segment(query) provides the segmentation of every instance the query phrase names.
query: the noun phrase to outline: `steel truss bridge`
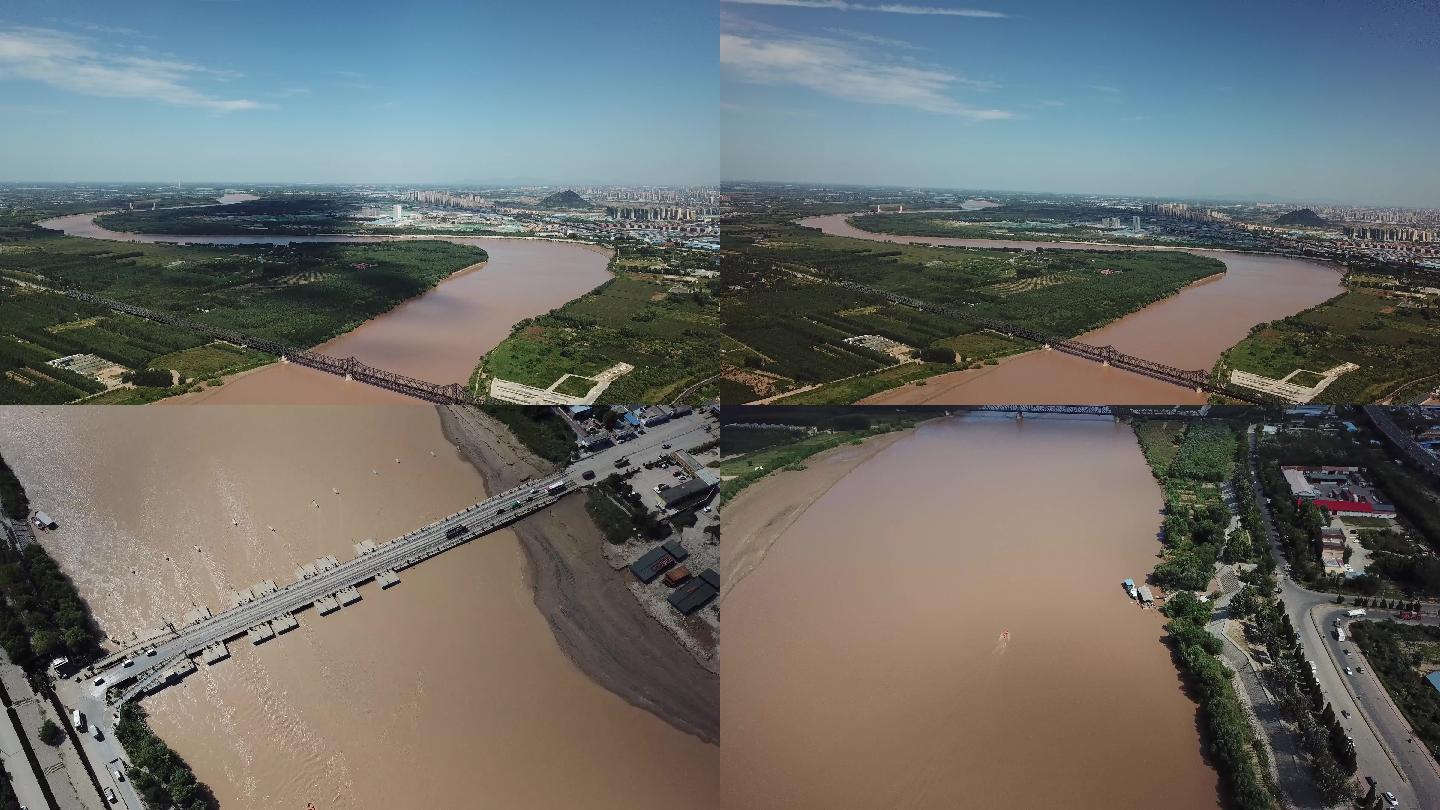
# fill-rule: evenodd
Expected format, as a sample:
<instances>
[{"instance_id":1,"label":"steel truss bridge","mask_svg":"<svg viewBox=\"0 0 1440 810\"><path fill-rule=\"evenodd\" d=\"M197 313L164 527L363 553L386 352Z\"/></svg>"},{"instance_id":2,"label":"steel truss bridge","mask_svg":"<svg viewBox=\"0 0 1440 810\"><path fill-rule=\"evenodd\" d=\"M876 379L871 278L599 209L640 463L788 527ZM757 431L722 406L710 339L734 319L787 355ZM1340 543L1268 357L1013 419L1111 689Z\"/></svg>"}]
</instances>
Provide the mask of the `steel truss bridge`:
<instances>
[{"instance_id":1,"label":"steel truss bridge","mask_svg":"<svg viewBox=\"0 0 1440 810\"><path fill-rule=\"evenodd\" d=\"M1270 401L1258 392L1211 380L1209 372L1202 370L1185 370L1124 353L1110 346L1096 346L1075 340L1059 338L1034 329L1002 321L974 317L958 309L871 287L847 280L796 273L801 277L835 285L915 309L958 319L1010 337L1019 337L1058 351L1197 391L1217 394L1235 400L1265 405Z\"/></svg>"},{"instance_id":2,"label":"steel truss bridge","mask_svg":"<svg viewBox=\"0 0 1440 810\"><path fill-rule=\"evenodd\" d=\"M315 351L287 346L277 342L209 325L171 314L97 296L74 289L60 291L69 297L143 319L193 331L215 339L279 356L282 360L433 403L451 405L479 405L484 399L458 383L442 385L413 378L368 365L354 357L338 358Z\"/></svg>"}]
</instances>

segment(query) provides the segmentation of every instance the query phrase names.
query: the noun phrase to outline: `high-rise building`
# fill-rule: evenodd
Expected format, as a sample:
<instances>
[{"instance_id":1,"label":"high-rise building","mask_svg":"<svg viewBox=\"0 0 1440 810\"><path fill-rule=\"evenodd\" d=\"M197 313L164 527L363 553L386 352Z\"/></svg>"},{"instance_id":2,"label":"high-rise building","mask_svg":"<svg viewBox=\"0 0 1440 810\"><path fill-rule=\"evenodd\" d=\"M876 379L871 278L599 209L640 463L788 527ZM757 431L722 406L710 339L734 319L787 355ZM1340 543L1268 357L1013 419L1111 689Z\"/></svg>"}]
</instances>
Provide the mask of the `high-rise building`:
<instances>
[{"instance_id":1,"label":"high-rise building","mask_svg":"<svg viewBox=\"0 0 1440 810\"><path fill-rule=\"evenodd\" d=\"M1132 229L1135 231L1141 231L1141 220L1139 216L1132 216Z\"/></svg>"},{"instance_id":2,"label":"high-rise building","mask_svg":"<svg viewBox=\"0 0 1440 810\"><path fill-rule=\"evenodd\" d=\"M401 222L403 217L402 210L402 206L396 203L393 207L393 218L396 223Z\"/></svg>"}]
</instances>

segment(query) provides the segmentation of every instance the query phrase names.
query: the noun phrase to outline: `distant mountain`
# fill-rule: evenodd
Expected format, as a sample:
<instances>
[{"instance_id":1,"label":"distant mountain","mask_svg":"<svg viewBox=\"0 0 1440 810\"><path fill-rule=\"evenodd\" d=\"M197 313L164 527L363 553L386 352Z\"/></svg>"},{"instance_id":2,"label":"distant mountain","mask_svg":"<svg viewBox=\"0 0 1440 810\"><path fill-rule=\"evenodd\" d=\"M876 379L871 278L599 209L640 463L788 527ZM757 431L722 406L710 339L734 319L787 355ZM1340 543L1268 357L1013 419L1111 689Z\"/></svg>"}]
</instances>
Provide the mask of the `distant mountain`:
<instances>
[{"instance_id":1,"label":"distant mountain","mask_svg":"<svg viewBox=\"0 0 1440 810\"><path fill-rule=\"evenodd\" d=\"M1323 227L1330 224L1309 208L1302 208L1282 215L1275 220L1274 224L1279 225L1315 227Z\"/></svg>"},{"instance_id":2,"label":"distant mountain","mask_svg":"<svg viewBox=\"0 0 1440 810\"><path fill-rule=\"evenodd\" d=\"M553 209L563 209L586 208L592 207L589 202L572 190L566 190L550 194L544 198L538 203L538 207Z\"/></svg>"}]
</instances>

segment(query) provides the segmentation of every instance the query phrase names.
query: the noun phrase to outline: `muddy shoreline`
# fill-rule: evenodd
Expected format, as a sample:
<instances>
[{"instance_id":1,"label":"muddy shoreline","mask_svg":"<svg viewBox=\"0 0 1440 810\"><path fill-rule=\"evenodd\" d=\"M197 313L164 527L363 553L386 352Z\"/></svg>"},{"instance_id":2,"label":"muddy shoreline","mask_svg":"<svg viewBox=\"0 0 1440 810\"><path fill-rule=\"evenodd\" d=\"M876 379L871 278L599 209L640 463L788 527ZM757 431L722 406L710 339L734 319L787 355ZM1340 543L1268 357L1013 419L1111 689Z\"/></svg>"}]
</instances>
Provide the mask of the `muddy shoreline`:
<instances>
[{"instance_id":1,"label":"muddy shoreline","mask_svg":"<svg viewBox=\"0 0 1440 810\"><path fill-rule=\"evenodd\" d=\"M624 573L613 570L600 552L605 541L586 511L584 499L570 496L545 513L511 526L524 552L535 602L568 659L585 675L634 706L646 709L675 727L714 745L720 741L719 676L702 668L665 628L650 618L624 584ZM499 423L476 409L439 407L442 432L482 476L488 491L506 490L528 476L544 475L555 468L526 449Z\"/></svg>"}]
</instances>

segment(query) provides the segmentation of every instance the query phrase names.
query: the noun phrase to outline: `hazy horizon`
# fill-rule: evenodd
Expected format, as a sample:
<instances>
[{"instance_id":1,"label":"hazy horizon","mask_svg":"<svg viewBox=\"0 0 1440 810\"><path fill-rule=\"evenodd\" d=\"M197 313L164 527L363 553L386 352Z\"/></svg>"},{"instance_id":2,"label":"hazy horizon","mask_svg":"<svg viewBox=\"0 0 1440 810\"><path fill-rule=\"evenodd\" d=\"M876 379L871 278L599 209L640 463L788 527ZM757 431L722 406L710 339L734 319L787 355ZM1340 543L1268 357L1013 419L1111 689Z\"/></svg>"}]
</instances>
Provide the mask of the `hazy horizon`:
<instances>
[{"instance_id":1,"label":"hazy horizon","mask_svg":"<svg viewBox=\"0 0 1440 810\"><path fill-rule=\"evenodd\" d=\"M12 182L126 182L143 175L169 182L224 176L234 183L409 184L452 182L566 185L711 185L718 181L718 12L713 2L641 0L616 9L575 0L481 6L455 2L190 3L173 0L135 5L17 0L0 15L0 146L0 175Z\"/></svg>"},{"instance_id":2,"label":"hazy horizon","mask_svg":"<svg viewBox=\"0 0 1440 810\"><path fill-rule=\"evenodd\" d=\"M938 188L1040 188L1052 193L1219 199L1253 198L1397 207L1440 208L1440 162L1433 159L1427 133L1439 130L1440 20L1425 5L1388 0L1323 4L1252 4L1233 0L1189 5L1120 0L1100 5L1044 0L928 0L905 5L842 0L721 0L722 180Z\"/></svg>"}]
</instances>

